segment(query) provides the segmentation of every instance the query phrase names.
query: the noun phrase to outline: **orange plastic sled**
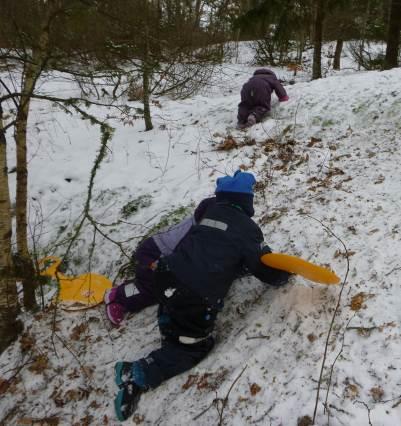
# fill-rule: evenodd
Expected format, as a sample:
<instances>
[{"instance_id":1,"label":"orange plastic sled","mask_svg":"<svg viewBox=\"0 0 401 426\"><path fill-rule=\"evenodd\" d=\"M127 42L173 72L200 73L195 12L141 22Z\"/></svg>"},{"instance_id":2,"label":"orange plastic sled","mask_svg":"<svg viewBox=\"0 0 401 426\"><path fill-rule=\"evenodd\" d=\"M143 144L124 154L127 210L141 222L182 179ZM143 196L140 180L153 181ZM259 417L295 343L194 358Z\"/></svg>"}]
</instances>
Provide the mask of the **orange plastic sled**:
<instances>
[{"instance_id":1,"label":"orange plastic sled","mask_svg":"<svg viewBox=\"0 0 401 426\"><path fill-rule=\"evenodd\" d=\"M90 308L102 303L105 291L112 287L112 283L107 277L94 273L88 273L80 275L76 277L68 277L61 273L56 271L62 260L55 256L49 256L38 261L41 275L59 279L60 285L60 289L58 298L60 302L62 309L69 310L80 310Z\"/></svg>"},{"instance_id":2,"label":"orange plastic sled","mask_svg":"<svg viewBox=\"0 0 401 426\"><path fill-rule=\"evenodd\" d=\"M262 256L261 260L265 265L299 275L309 280L319 283L331 285L332 284L337 284L340 282L340 278L332 271L328 269L304 260L298 257L286 254L278 253L270 253Z\"/></svg>"}]
</instances>

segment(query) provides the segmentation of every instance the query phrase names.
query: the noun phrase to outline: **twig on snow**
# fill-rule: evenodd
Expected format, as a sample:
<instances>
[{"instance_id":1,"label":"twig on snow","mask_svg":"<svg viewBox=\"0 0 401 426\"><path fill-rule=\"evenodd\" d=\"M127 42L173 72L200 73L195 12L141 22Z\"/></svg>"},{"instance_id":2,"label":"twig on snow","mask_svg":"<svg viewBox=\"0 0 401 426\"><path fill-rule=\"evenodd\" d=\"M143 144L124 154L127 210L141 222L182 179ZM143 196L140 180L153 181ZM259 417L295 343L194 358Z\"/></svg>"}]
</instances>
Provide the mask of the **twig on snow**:
<instances>
[{"instance_id":1,"label":"twig on snow","mask_svg":"<svg viewBox=\"0 0 401 426\"><path fill-rule=\"evenodd\" d=\"M10 372L15 371L13 375L9 378L5 380L10 384L12 380L18 376L18 375L24 367L33 363L35 361L31 359L33 358L33 352L30 352L30 355L27 361L23 360L20 365L19 365L8 370L1 374L4 375L5 375Z\"/></svg>"},{"instance_id":2,"label":"twig on snow","mask_svg":"<svg viewBox=\"0 0 401 426\"><path fill-rule=\"evenodd\" d=\"M354 402L354 404L357 403L364 405L367 410L368 414L368 418L369 424L371 426L373 426L371 422L370 416L370 412L371 410L367 404L363 401L360 401L358 400Z\"/></svg>"},{"instance_id":3,"label":"twig on snow","mask_svg":"<svg viewBox=\"0 0 401 426\"><path fill-rule=\"evenodd\" d=\"M193 418L192 420L194 421L198 419L206 413L211 407L215 406L219 415L219 421L218 426L221 426L223 423L223 416L224 410L227 404L229 396L233 388L244 372L247 367L247 364L240 373L235 379L231 385L224 399L218 397L216 391L216 398L214 398L209 406L200 413ZM221 403L221 409L219 409L218 404Z\"/></svg>"},{"instance_id":4,"label":"twig on snow","mask_svg":"<svg viewBox=\"0 0 401 426\"><path fill-rule=\"evenodd\" d=\"M270 408L263 413L258 419L252 421L252 424L256 424L262 422L263 420L265 425L267 423L264 421L265 417L269 415L269 414L273 409L275 407L274 403ZM270 421L270 426L271 424L271 419Z\"/></svg>"},{"instance_id":5,"label":"twig on snow","mask_svg":"<svg viewBox=\"0 0 401 426\"><path fill-rule=\"evenodd\" d=\"M244 372L246 370L247 366L247 364L233 382L230 387L225 397L222 401L222 406L220 412L220 416L218 426L221 426L223 423L223 416L224 410L227 404L229 396L233 388Z\"/></svg>"},{"instance_id":6,"label":"twig on snow","mask_svg":"<svg viewBox=\"0 0 401 426\"><path fill-rule=\"evenodd\" d=\"M337 302L330 324L326 339L323 358L318 382L315 404L313 418L312 420L314 425L316 417L317 410L322 382L323 373L327 357L328 348L332 330L334 325L335 318L338 312L341 300L342 295L349 272L350 266L348 249L343 241L329 228L321 221L307 214L304 215L320 223L325 230L331 235L337 239L342 245L345 251L345 256L347 264L346 272L343 281L341 285L341 289L338 296ZM329 392L329 388L328 386L327 392Z\"/></svg>"},{"instance_id":7,"label":"twig on snow","mask_svg":"<svg viewBox=\"0 0 401 426\"><path fill-rule=\"evenodd\" d=\"M336 363L339 357L342 353L344 348L345 342L345 337L346 331L350 329L348 326L356 315L356 311L352 317L351 317L347 323L347 324L344 329L342 337L342 344L340 350L336 356L332 364L330 369L330 373L328 382L324 406L328 411L328 397L331 384L332 380L333 370L334 372L334 366Z\"/></svg>"},{"instance_id":8,"label":"twig on snow","mask_svg":"<svg viewBox=\"0 0 401 426\"><path fill-rule=\"evenodd\" d=\"M59 335L55 332L54 331L54 336L58 338L66 349L68 350L77 362L82 371L89 382L90 380L90 378L85 368L82 364L78 357L74 352Z\"/></svg>"},{"instance_id":9,"label":"twig on snow","mask_svg":"<svg viewBox=\"0 0 401 426\"><path fill-rule=\"evenodd\" d=\"M210 408L218 403L221 399L217 397L217 392L216 394L216 398L213 399L211 404L205 409L203 411L193 418L193 422L194 421L198 419L206 413Z\"/></svg>"},{"instance_id":10,"label":"twig on snow","mask_svg":"<svg viewBox=\"0 0 401 426\"><path fill-rule=\"evenodd\" d=\"M269 340L270 338L270 336L268 335L260 335L256 336L248 336L247 335L246 340L259 339L265 339Z\"/></svg>"},{"instance_id":11,"label":"twig on snow","mask_svg":"<svg viewBox=\"0 0 401 426\"><path fill-rule=\"evenodd\" d=\"M392 408L395 408L401 404L401 396L399 400L399 401L393 405L392 404Z\"/></svg>"},{"instance_id":12,"label":"twig on snow","mask_svg":"<svg viewBox=\"0 0 401 426\"><path fill-rule=\"evenodd\" d=\"M396 267L394 268L389 272L384 275L387 276L388 276L394 272L398 270L401 270L401 267Z\"/></svg>"}]
</instances>

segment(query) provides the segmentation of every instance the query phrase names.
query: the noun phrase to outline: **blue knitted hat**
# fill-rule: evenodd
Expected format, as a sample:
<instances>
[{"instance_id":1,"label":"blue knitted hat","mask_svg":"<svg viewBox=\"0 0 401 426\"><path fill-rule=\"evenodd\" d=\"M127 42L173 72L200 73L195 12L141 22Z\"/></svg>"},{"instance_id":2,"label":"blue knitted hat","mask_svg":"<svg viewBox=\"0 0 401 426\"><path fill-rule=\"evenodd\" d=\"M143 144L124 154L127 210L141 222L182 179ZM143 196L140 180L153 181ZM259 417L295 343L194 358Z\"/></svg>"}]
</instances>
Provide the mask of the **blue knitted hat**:
<instances>
[{"instance_id":1,"label":"blue knitted hat","mask_svg":"<svg viewBox=\"0 0 401 426\"><path fill-rule=\"evenodd\" d=\"M253 187L256 182L256 180L253 174L245 172L241 172L241 170L238 170L233 177L229 176L219 177L216 182L216 188L215 193L224 192L231 192L248 194L253 196Z\"/></svg>"}]
</instances>

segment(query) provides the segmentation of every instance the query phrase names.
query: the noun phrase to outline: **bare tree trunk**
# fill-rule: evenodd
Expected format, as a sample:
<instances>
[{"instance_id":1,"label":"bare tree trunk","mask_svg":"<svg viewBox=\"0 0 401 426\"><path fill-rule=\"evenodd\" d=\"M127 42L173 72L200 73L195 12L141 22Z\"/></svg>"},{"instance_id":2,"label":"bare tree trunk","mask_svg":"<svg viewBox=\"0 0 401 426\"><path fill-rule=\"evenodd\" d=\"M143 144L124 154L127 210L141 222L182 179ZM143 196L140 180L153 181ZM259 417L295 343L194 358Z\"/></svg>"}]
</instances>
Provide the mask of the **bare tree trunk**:
<instances>
[{"instance_id":1,"label":"bare tree trunk","mask_svg":"<svg viewBox=\"0 0 401 426\"><path fill-rule=\"evenodd\" d=\"M200 0L196 0L195 8L194 13L194 30L199 30L200 28L200 23L202 11L202 6L203 8L202 1Z\"/></svg>"},{"instance_id":2,"label":"bare tree trunk","mask_svg":"<svg viewBox=\"0 0 401 426\"><path fill-rule=\"evenodd\" d=\"M165 12L168 24L169 25L174 25L174 19L175 9L172 3L172 1L168 0L167 0L165 4Z\"/></svg>"},{"instance_id":3,"label":"bare tree trunk","mask_svg":"<svg viewBox=\"0 0 401 426\"><path fill-rule=\"evenodd\" d=\"M385 69L390 69L398 66L398 58L400 42L401 18L401 0L392 0L391 5L389 21L388 28L386 53L385 57L384 66Z\"/></svg>"},{"instance_id":4,"label":"bare tree trunk","mask_svg":"<svg viewBox=\"0 0 401 426\"><path fill-rule=\"evenodd\" d=\"M370 9L370 0L367 0L362 23L361 30L361 34L360 38L361 38L359 45L359 55L360 59L358 62L358 71L360 71L363 60L364 55L364 51L366 39Z\"/></svg>"},{"instance_id":5,"label":"bare tree trunk","mask_svg":"<svg viewBox=\"0 0 401 426\"><path fill-rule=\"evenodd\" d=\"M22 76L21 93L15 128L17 181L16 188L16 229L17 251L17 273L21 276L24 293L24 307L28 310L34 310L37 306L35 296L35 270L29 253L27 228L28 216L27 208L28 192L27 137L27 127L30 109L31 97L34 91L37 80L47 59L47 51L49 39L48 26L43 27L39 40L39 48L34 48L32 52L32 60L27 63Z\"/></svg>"},{"instance_id":6,"label":"bare tree trunk","mask_svg":"<svg viewBox=\"0 0 401 426\"><path fill-rule=\"evenodd\" d=\"M15 131L17 176L16 191L16 229L17 251L17 263L18 273L22 278L24 293L24 307L29 310L36 306L34 285L33 280L33 266L30 257L28 245L27 222L27 202L28 192L27 188L28 180L27 157L27 124L29 115L30 103L30 97L34 89L35 80L33 66L32 64L28 64L23 76L22 94L16 119Z\"/></svg>"},{"instance_id":7,"label":"bare tree trunk","mask_svg":"<svg viewBox=\"0 0 401 426\"><path fill-rule=\"evenodd\" d=\"M240 29L239 27L236 31L235 36L235 63L238 63L239 57L239 43L240 33Z\"/></svg>"},{"instance_id":8,"label":"bare tree trunk","mask_svg":"<svg viewBox=\"0 0 401 426\"><path fill-rule=\"evenodd\" d=\"M150 51L149 40L148 15L147 15L145 26L145 44L143 64L142 74L143 88L143 100L144 110L145 130L148 131L153 129L150 110L150 95L151 73L151 68L149 64L149 49Z\"/></svg>"},{"instance_id":9,"label":"bare tree trunk","mask_svg":"<svg viewBox=\"0 0 401 426\"><path fill-rule=\"evenodd\" d=\"M145 64L142 72L143 86L143 95L144 113L145 127L146 131L152 130L153 128L150 111L150 74L149 70L148 65Z\"/></svg>"},{"instance_id":10,"label":"bare tree trunk","mask_svg":"<svg viewBox=\"0 0 401 426\"><path fill-rule=\"evenodd\" d=\"M336 45L334 56L333 65L333 69L338 70L340 70L341 59L341 55L343 47L343 41L342 39L338 39Z\"/></svg>"},{"instance_id":11,"label":"bare tree trunk","mask_svg":"<svg viewBox=\"0 0 401 426\"><path fill-rule=\"evenodd\" d=\"M303 31L302 30L299 34L299 36L297 42L297 62L300 64L302 64L303 55L305 46L305 36Z\"/></svg>"},{"instance_id":12,"label":"bare tree trunk","mask_svg":"<svg viewBox=\"0 0 401 426\"><path fill-rule=\"evenodd\" d=\"M321 54L322 46L323 30L324 8L324 0L315 0L315 9L314 32L314 45L313 60L312 79L318 79L322 77L321 66Z\"/></svg>"},{"instance_id":13,"label":"bare tree trunk","mask_svg":"<svg viewBox=\"0 0 401 426\"><path fill-rule=\"evenodd\" d=\"M0 255L0 353L2 353L11 342L15 340L22 329L22 324L17 318L19 310L16 285L16 281L13 275L13 268L11 254L11 238L12 234L11 215L8 180L6 143L6 138L3 129L3 112L0 104L0 248L1 246Z\"/></svg>"}]
</instances>

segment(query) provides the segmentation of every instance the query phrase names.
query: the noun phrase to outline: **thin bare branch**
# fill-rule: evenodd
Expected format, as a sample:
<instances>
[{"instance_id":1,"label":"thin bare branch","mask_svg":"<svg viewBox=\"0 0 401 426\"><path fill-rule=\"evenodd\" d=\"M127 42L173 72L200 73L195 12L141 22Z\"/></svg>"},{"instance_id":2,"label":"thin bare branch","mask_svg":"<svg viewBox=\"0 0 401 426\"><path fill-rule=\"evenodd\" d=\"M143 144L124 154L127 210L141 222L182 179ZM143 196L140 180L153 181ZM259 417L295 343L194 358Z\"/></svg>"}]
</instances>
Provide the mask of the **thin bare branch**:
<instances>
[{"instance_id":1,"label":"thin bare branch","mask_svg":"<svg viewBox=\"0 0 401 426\"><path fill-rule=\"evenodd\" d=\"M321 221L307 214L303 214L306 216L316 221L321 224L324 229L341 243L344 248L347 266L345 275L341 285L341 289L338 296L337 301L336 307L335 307L326 338L323 357L320 372L317 389L315 403L313 418L313 423L315 423L316 416L322 382L323 373L325 366L328 351L329 341L334 324L335 319L337 315L340 305L342 295L349 272L350 264L349 259L349 255L348 250L344 242L329 228Z\"/></svg>"},{"instance_id":2,"label":"thin bare branch","mask_svg":"<svg viewBox=\"0 0 401 426\"><path fill-rule=\"evenodd\" d=\"M230 387L225 397L222 401L222 406L220 412L220 416L218 426L222 426L223 424L223 418L224 410L228 402L228 399L231 392L235 385L238 381L246 369L247 368L247 364L233 382Z\"/></svg>"}]
</instances>

